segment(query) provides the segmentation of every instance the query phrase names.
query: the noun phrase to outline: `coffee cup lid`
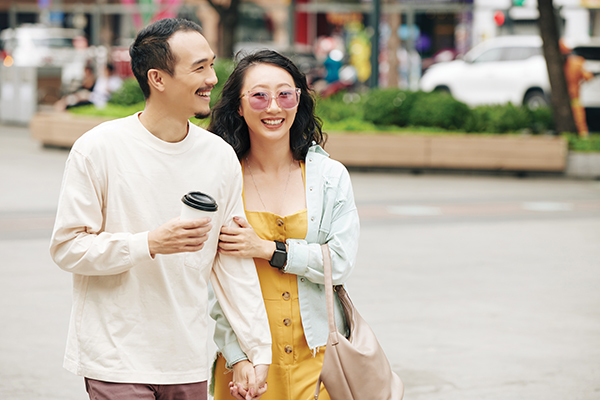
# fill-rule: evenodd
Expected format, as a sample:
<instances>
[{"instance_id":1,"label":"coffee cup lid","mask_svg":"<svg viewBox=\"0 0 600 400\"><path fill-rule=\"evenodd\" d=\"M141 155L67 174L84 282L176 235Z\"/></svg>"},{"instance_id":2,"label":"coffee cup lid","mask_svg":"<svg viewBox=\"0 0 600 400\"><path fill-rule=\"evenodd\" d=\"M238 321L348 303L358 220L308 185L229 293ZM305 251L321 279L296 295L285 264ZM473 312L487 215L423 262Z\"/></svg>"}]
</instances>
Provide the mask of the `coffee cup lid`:
<instances>
[{"instance_id":1,"label":"coffee cup lid","mask_svg":"<svg viewBox=\"0 0 600 400\"><path fill-rule=\"evenodd\" d=\"M204 211L213 212L217 211L218 207L216 201L210 196L204 193L198 191L194 191L186 194L182 197L182 202L188 206L198 210Z\"/></svg>"}]
</instances>

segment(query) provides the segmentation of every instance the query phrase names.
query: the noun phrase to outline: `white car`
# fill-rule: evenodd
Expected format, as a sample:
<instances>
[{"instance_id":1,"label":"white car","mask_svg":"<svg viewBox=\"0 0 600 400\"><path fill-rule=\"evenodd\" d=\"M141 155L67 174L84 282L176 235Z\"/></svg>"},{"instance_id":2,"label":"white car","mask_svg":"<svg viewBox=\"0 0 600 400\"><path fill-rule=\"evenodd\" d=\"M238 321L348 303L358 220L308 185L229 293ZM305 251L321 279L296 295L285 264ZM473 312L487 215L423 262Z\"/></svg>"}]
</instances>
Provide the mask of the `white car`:
<instances>
[{"instance_id":1,"label":"white car","mask_svg":"<svg viewBox=\"0 0 600 400\"><path fill-rule=\"evenodd\" d=\"M9 28L0 32L0 37L4 51L12 57L15 66L31 66L35 67L46 66L61 66L73 61L74 58L78 58L81 52L76 49L74 45L74 39L83 36L83 32L77 29L73 29L54 27L49 27L39 24L26 24L13 29Z\"/></svg>"},{"instance_id":2,"label":"white car","mask_svg":"<svg viewBox=\"0 0 600 400\"><path fill-rule=\"evenodd\" d=\"M503 36L490 39L476 46L461 59L432 65L424 74L421 79L420 86L423 91L441 90L450 92L453 97L471 106L487 104L504 104L510 102L514 104L524 104L532 108L549 105L549 99L550 87L546 65L542 49L542 39L537 36Z\"/></svg>"}]
</instances>

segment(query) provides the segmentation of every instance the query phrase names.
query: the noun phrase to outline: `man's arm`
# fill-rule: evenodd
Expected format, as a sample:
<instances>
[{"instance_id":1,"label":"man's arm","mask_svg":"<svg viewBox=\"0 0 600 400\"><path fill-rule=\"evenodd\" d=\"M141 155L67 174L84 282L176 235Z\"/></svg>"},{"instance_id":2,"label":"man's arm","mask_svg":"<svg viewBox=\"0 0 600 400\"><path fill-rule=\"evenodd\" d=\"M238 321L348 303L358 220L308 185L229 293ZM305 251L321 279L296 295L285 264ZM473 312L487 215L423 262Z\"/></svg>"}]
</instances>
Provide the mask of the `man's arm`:
<instances>
[{"instance_id":1,"label":"man's arm","mask_svg":"<svg viewBox=\"0 0 600 400\"><path fill-rule=\"evenodd\" d=\"M186 221L172 220L151 232L130 233L126 232L112 233L103 231L104 224L102 212L104 197L102 190L103 186L97 172L87 158L73 149L68 158L63 179L56 220L51 240L50 250L53 260L64 270L82 275L113 275L127 271L139 263L152 260L155 254L201 250L211 226L206 220Z\"/></svg>"},{"instance_id":2,"label":"man's arm","mask_svg":"<svg viewBox=\"0 0 600 400\"><path fill-rule=\"evenodd\" d=\"M271 363L271 338L269 326L259 281L255 266L252 260L224 255L217 253L211 274L211 282L214 293L219 303L219 312L222 321L227 319L222 326L228 330L232 329L228 342L238 342L233 345L238 346L254 365ZM229 181L229 193L227 201L225 214L225 223L232 221L234 216L244 216L242 197L242 178L240 164L236 162L236 167L233 180ZM239 360L227 360L234 362Z\"/></svg>"}]
</instances>

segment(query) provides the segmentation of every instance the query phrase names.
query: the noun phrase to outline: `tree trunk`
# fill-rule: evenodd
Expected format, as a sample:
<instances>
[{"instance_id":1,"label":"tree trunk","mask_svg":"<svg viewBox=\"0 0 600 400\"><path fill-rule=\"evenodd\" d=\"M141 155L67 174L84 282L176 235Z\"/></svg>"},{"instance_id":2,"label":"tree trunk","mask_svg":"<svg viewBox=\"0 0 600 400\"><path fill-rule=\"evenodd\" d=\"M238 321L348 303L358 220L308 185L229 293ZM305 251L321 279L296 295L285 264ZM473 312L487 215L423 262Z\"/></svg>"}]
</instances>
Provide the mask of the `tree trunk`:
<instances>
[{"instance_id":1,"label":"tree trunk","mask_svg":"<svg viewBox=\"0 0 600 400\"><path fill-rule=\"evenodd\" d=\"M234 54L235 34L235 28L238 23L238 19L237 6L235 10L229 8L224 15L221 15L219 24L221 32L221 53L223 57L228 58L232 58Z\"/></svg>"},{"instance_id":2,"label":"tree trunk","mask_svg":"<svg viewBox=\"0 0 600 400\"><path fill-rule=\"evenodd\" d=\"M229 6L225 7L224 5L213 2L213 0L208 0L209 4L216 10L219 15L219 25L220 37L219 56L226 58L229 58L233 56L233 49L234 45L236 28L239 20L238 15L238 11L240 3L240 0L230 0Z\"/></svg>"},{"instance_id":3,"label":"tree trunk","mask_svg":"<svg viewBox=\"0 0 600 400\"><path fill-rule=\"evenodd\" d=\"M389 68L388 75L388 87L397 88L399 83L398 70L399 65L398 61L397 52L400 46L400 39L397 33L401 23L401 14L397 13L393 13L388 16L391 33L388 43L388 48L387 48Z\"/></svg>"},{"instance_id":4,"label":"tree trunk","mask_svg":"<svg viewBox=\"0 0 600 400\"><path fill-rule=\"evenodd\" d=\"M570 132L577 132L570 104L570 100L564 70L564 59L559 49L559 35L553 0L538 0L539 18L539 27L543 43L543 50L546 61L551 88L551 100L556 130L557 133Z\"/></svg>"}]
</instances>

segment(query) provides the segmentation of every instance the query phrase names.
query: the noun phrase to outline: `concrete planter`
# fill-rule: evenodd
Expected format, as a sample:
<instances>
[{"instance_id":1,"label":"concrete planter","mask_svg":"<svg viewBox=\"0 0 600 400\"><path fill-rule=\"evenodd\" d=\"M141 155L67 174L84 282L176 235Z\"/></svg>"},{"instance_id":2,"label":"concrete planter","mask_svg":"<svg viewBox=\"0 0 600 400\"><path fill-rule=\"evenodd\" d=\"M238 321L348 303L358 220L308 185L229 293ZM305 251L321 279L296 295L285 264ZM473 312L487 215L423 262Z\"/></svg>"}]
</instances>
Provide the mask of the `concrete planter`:
<instances>
[{"instance_id":1,"label":"concrete planter","mask_svg":"<svg viewBox=\"0 0 600 400\"><path fill-rule=\"evenodd\" d=\"M566 171L566 175L570 177L592 179L600 180L600 153L592 152L593 153L573 152L569 152L568 161Z\"/></svg>"},{"instance_id":2,"label":"concrete planter","mask_svg":"<svg viewBox=\"0 0 600 400\"><path fill-rule=\"evenodd\" d=\"M352 134L345 133L341 134L330 134L326 148L332 157L349 166L404 167L515 171L565 171L568 148L567 140L559 137L499 135L463 135L459 134L445 135L428 135Z\"/></svg>"}]
</instances>

